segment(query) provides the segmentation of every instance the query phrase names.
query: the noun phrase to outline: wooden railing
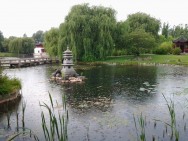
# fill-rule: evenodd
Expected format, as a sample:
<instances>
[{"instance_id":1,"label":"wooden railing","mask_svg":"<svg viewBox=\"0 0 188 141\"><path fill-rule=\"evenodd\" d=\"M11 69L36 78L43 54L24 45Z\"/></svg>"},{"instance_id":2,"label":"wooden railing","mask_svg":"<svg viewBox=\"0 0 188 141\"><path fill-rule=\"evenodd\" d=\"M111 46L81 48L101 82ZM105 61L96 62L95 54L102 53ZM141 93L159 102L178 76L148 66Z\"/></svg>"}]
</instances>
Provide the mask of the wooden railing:
<instances>
[{"instance_id":1,"label":"wooden railing","mask_svg":"<svg viewBox=\"0 0 188 141\"><path fill-rule=\"evenodd\" d=\"M16 59L0 59L0 66L2 67L6 66L13 67L24 67L37 65L41 64L54 63L58 63L59 61L58 59L44 58L20 58Z\"/></svg>"}]
</instances>

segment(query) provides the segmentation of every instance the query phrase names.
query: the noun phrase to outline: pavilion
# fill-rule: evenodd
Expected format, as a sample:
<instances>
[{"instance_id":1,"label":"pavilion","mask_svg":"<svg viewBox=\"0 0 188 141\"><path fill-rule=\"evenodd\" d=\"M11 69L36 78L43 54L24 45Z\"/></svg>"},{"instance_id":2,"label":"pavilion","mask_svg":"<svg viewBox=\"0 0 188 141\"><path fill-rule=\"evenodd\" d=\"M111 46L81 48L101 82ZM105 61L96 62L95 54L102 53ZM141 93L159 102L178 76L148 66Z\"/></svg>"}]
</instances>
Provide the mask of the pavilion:
<instances>
[{"instance_id":1,"label":"pavilion","mask_svg":"<svg viewBox=\"0 0 188 141\"><path fill-rule=\"evenodd\" d=\"M178 48L180 48L183 54L184 53L188 53L188 39L186 37L182 36L180 36L180 37L172 41L173 42L175 46L173 47Z\"/></svg>"}]
</instances>

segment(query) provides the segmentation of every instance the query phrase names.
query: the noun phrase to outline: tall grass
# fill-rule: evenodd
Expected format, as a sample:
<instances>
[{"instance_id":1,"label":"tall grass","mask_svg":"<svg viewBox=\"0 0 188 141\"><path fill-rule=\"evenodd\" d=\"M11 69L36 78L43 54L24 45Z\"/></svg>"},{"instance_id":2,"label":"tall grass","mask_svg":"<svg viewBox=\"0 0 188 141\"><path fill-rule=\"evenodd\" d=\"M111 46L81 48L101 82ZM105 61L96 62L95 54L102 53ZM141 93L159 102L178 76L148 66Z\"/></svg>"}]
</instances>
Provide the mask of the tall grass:
<instances>
[{"instance_id":1,"label":"tall grass","mask_svg":"<svg viewBox=\"0 0 188 141\"><path fill-rule=\"evenodd\" d=\"M137 126L137 122L135 117L133 113L133 117L136 130L137 138L137 140L142 141L146 141L145 125L145 119L143 117L142 112L139 118L138 116L138 122L139 126ZM139 133L138 135L138 131L140 131Z\"/></svg>"},{"instance_id":2,"label":"tall grass","mask_svg":"<svg viewBox=\"0 0 188 141\"><path fill-rule=\"evenodd\" d=\"M42 122L42 126L44 135L46 141L57 141L55 140L62 141L67 141L68 139L67 131L68 119L68 110L66 108L66 99L64 95L63 100L63 113L59 113L61 112L59 111L56 113L54 109L54 104L50 92L49 95L51 105L49 107L46 103L40 104L40 106L45 108L48 111L49 123L47 123L43 110L41 113Z\"/></svg>"},{"instance_id":3,"label":"tall grass","mask_svg":"<svg viewBox=\"0 0 188 141\"><path fill-rule=\"evenodd\" d=\"M177 129L176 122L176 117L174 103L171 98L169 102L164 95L165 94L162 94L167 104L168 110L170 115L171 123L170 125L171 129L171 140L174 136L175 137L175 141L179 141L179 133Z\"/></svg>"}]
</instances>

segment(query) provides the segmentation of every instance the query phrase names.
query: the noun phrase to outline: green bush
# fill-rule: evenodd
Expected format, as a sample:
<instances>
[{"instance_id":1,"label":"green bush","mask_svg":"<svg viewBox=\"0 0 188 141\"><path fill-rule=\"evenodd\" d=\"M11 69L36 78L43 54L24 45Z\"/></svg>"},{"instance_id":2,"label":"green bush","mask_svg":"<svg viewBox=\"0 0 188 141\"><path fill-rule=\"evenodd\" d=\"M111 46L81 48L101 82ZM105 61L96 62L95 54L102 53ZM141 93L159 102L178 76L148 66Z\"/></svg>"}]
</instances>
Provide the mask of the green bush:
<instances>
[{"instance_id":1,"label":"green bush","mask_svg":"<svg viewBox=\"0 0 188 141\"><path fill-rule=\"evenodd\" d=\"M173 51L172 44L171 42L165 42L161 43L161 45L153 51L155 52L153 53L161 55L172 54L172 49Z\"/></svg>"},{"instance_id":2,"label":"green bush","mask_svg":"<svg viewBox=\"0 0 188 141\"><path fill-rule=\"evenodd\" d=\"M172 53L175 55L180 55L181 51L181 49L180 48L177 48L173 49Z\"/></svg>"},{"instance_id":3,"label":"green bush","mask_svg":"<svg viewBox=\"0 0 188 141\"><path fill-rule=\"evenodd\" d=\"M112 56L116 56L127 55L127 50L125 49L113 49L112 54Z\"/></svg>"},{"instance_id":4,"label":"green bush","mask_svg":"<svg viewBox=\"0 0 188 141\"><path fill-rule=\"evenodd\" d=\"M133 47L131 47L131 54L137 56L139 56L140 55L139 48Z\"/></svg>"},{"instance_id":5,"label":"green bush","mask_svg":"<svg viewBox=\"0 0 188 141\"><path fill-rule=\"evenodd\" d=\"M155 53L153 54L165 55L169 53L169 51L165 48L164 48L158 47L160 48L156 48L153 52Z\"/></svg>"},{"instance_id":6,"label":"green bush","mask_svg":"<svg viewBox=\"0 0 188 141\"><path fill-rule=\"evenodd\" d=\"M20 80L19 80L15 78L11 79L7 76L3 76L1 70L0 73L0 95L3 96L8 94L12 92L17 89L21 89L21 84Z\"/></svg>"}]
</instances>

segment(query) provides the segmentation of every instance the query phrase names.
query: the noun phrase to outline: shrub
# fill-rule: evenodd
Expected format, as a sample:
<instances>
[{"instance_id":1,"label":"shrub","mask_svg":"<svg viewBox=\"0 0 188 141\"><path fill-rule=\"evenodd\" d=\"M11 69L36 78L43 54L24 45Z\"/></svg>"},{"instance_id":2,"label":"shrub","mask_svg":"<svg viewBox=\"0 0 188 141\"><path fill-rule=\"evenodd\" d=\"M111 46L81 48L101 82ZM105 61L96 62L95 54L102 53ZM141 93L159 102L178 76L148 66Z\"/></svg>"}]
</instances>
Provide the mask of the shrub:
<instances>
[{"instance_id":1,"label":"shrub","mask_svg":"<svg viewBox=\"0 0 188 141\"><path fill-rule=\"evenodd\" d=\"M175 55L180 55L181 51L181 49L180 48L177 48L173 49L172 53Z\"/></svg>"},{"instance_id":2,"label":"shrub","mask_svg":"<svg viewBox=\"0 0 188 141\"><path fill-rule=\"evenodd\" d=\"M112 54L112 56L116 56L127 55L127 50L125 49L113 49Z\"/></svg>"},{"instance_id":3,"label":"shrub","mask_svg":"<svg viewBox=\"0 0 188 141\"><path fill-rule=\"evenodd\" d=\"M157 54L164 55L173 53L172 52L173 48L172 47L172 43L170 42L165 42L161 43L161 45L153 51L155 52L153 53Z\"/></svg>"},{"instance_id":4,"label":"shrub","mask_svg":"<svg viewBox=\"0 0 188 141\"><path fill-rule=\"evenodd\" d=\"M140 55L139 48L133 47L131 47L131 54L137 56L139 56Z\"/></svg>"},{"instance_id":5,"label":"shrub","mask_svg":"<svg viewBox=\"0 0 188 141\"><path fill-rule=\"evenodd\" d=\"M168 54L168 50L164 48L158 47L160 48L156 48L153 52L154 52L154 54L164 55Z\"/></svg>"},{"instance_id":6,"label":"shrub","mask_svg":"<svg viewBox=\"0 0 188 141\"><path fill-rule=\"evenodd\" d=\"M21 89L21 84L20 80L19 80L15 78L11 79L7 76L3 76L0 72L0 95L2 95L2 96L10 93L17 89Z\"/></svg>"}]
</instances>

